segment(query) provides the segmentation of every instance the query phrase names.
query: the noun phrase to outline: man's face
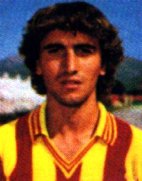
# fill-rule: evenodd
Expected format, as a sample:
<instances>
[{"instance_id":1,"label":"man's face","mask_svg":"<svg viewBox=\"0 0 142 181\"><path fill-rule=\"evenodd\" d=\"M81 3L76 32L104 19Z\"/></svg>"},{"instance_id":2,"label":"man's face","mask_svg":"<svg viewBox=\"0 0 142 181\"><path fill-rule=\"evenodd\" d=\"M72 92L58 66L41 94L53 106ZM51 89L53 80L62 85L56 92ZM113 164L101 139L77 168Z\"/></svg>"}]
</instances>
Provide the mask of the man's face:
<instances>
[{"instance_id":1,"label":"man's face","mask_svg":"<svg viewBox=\"0 0 142 181\"><path fill-rule=\"evenodd\" d=\"M46 88L47 88L47 94L48 98L52 98L53 99L60 104L67 106L72 107L80 105L84 102L91 96L96 94L96 84L99 76L105 74L104 68L101 65L101 53L99 44L97 40L83 33L79 32L75 33L58 30L54 30L47 35L42 41L40 45L40 57L37 66L37 74L43 76Z\"/></svg>"}]
</instances>

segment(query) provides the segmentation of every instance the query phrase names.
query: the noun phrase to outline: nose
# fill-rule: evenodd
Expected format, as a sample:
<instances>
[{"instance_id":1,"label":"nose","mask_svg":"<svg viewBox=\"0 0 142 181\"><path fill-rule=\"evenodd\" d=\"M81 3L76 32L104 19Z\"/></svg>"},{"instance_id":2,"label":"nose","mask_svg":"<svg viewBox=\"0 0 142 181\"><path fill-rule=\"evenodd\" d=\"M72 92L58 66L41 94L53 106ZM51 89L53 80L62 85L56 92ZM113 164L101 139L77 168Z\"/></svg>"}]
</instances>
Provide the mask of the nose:
<instances>
[{"instance_id":1,"label":"nose","mask_svg":"<svg viewBox=\"0 0 142 181\"><path fill-rule=\"evenodd\" d=\"M67 50L66 55L64 61L64 68L66 72L72 74L77 73L78 69L78 62L79 64L78 59L74 51L72 50Z\"/></svg>"}]
</instances>

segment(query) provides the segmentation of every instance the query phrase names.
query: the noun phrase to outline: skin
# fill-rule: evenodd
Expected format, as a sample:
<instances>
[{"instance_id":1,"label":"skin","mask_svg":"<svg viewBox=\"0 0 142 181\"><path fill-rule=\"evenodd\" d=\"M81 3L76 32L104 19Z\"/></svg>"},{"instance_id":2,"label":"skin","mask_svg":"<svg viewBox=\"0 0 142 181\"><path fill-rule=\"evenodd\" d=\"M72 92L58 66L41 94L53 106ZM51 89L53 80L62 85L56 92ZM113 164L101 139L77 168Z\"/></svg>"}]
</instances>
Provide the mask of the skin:
<instances>
[{"instance_id":1,"label":"skin","mask_svg":"<svg viewBox=\"0 0 142 181\"><path fill-rule=\"evenodd\" d=\"M39 60L37 64L37 74L43 76L47 91L48 102L46 112L47 110L47 129L48 129L50 138L62 154L62 156L69 160L72 160L79 150L88 142L95 130L98 118L99 112L98 106L96 98L96 87L97 81L99 76L105 75L105 69L101 63L101 52L99 44L97 40L83 33L79 32L74 33L72 32L67 32L59 30L54 30L47 35L42 41L40 45L40 56Z\"/></svg>"}]
</instances>

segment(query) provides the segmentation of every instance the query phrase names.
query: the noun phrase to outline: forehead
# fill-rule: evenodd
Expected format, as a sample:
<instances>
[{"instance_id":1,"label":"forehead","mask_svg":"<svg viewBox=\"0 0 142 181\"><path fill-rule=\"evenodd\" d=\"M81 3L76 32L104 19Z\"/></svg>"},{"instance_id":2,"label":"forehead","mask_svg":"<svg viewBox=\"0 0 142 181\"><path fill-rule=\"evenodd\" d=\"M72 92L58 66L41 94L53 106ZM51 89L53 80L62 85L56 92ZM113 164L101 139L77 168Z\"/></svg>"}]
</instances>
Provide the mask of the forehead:
<instances>
[{"instance_id":1,"label":"forehead","mask_svg":"<svg viewBox=\"0 0 142 181\"><path fill-rule=\"evenodd\" d=\"M54 43L72 44L81 43L98 44L98 40L95 38L93 38L87 34L77 31L76 32L70 31L66 31L55 29L57 30L54 30L48 33L44 38L41 43L41 45L45 44Z\"/></svg>"}]
</instances>

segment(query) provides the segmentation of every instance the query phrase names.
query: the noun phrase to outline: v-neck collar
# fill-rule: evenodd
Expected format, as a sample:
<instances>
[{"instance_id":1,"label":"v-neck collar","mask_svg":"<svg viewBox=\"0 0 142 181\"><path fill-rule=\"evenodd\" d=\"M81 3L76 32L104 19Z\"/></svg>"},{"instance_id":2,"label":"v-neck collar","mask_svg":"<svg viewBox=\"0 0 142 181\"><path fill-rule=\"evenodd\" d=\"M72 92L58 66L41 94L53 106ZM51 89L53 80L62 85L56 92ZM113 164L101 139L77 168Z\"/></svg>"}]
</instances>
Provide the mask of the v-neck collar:
<instances>
[{"instance_id":1,"label":"v-neck collar","mask_svg":"<svg viewBox=\"0 0 142 181\"><path fill-rule=\"evenodd\" d=\"M96 142L99 138L100 139L102 140L107 144L113 145L117 136L117 129L114 116L110 113L107 112L106 109L103 104L99 102L99 104L98 102L100 112L100 116L96 130L88 143L83 146L77 153L71 161L68 161L65 157L54 144L50 138L49 137L48 131L46 127L46 122L45 113L46 103L45 103L40 106L35 110L31 113L30 120L32 137L35 142L39 137L43 137L42 138L47 148L52 155L55 160L55 162L66 169L66 171L71 172L75 166L76 165L78 165L81 161L82 159L88 151Z\"/></svg>"}]
</instances>

